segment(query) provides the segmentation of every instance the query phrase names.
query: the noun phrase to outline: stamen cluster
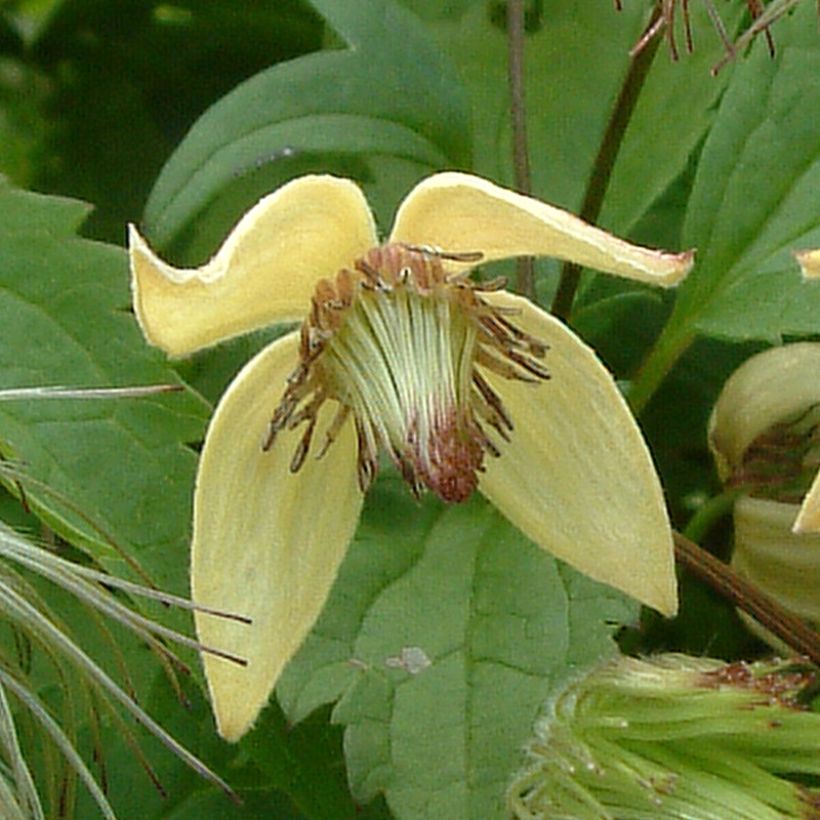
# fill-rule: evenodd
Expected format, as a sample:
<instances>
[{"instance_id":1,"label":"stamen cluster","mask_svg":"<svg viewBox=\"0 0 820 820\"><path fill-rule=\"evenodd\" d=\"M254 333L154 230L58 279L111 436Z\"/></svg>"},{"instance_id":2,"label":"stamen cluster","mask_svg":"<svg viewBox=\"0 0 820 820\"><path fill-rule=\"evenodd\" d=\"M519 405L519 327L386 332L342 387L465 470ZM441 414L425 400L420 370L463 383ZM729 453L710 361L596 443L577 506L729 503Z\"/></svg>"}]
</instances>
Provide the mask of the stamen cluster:
<instances>
[{"instance_id":1,"label":"stamen cluster","mask_svg":"<svg viewBox=\"0 0 820 820\"><path fill-rule=\"evenodd\" d=\"M472 282L465 271L451 272L446 263L477 263L481 254L448 254L432 249L393 243L373 248L350 268L341 269L333 280L321 280L314 291L310 314L301 327L299 365L290 376L282 399L274 414L264 447L269 449L279 431L307 424L291 460L291 471L299 471L308 453L321 406L330 398L339 404L316 457L324 455L352 413L358 441L358 480L363 492L370 486L377 472L379 449L385 449L416 496L426 487L448 502L466 501L477 485L485 454L498 458L501 452L485 431L488 425L504 440L508 440L514 423L482 370L512 380L536 382L550 377L538 360L545 355L546 346L511 323L507 311L484 300L480 293L502 289L504 281Z\"/></svg>"}]
</instances>

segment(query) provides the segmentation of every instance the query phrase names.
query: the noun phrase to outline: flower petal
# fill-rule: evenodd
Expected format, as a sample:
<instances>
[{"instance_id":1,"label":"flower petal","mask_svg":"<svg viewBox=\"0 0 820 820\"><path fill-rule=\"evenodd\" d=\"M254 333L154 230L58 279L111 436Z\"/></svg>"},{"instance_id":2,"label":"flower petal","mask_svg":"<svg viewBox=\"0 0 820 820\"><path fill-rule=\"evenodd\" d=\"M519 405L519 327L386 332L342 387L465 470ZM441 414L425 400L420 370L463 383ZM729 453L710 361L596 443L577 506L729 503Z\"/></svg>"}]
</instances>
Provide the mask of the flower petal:
<instances>
[{"instance_id":1,"label":"flower petal","mask_svg":"<svg viewBox=\"0 0 820 820\"><path fill-rule=\"evenodd\" d=\"M757 437L778 423L788 422L820 402L820 343L804 342L773 348L748 359L727 380L713 409L709 424L708 440L721 478L725 479L742 464L747 449Z\"/></svg>"},{"instance_id":2,"label":"flower petal","mask_svg":"<svg viewBox=\"0 0 820 820\"><path fill-rule=\"evenodd\" d=\"M793 526L793 531L798 534L809 533L820 533L820 472L818 472L809 491L803 501ZM820 615L817 620L820 621Z\"/></svg>"},{"instance_id":3,"label":"flower petal","mask_svg":"<svg viewBox=\"0 0 820 820\"><path fill-rule=\"evenodd\" d=\"M552 379L538 384L511 381L486 373L505 406L515 427L508 442L501 442L501 457L488 460L478 487L506 517L538 545L594 579L610 584L669 616L677 611L677 599L672 536L660 484L644 440L612 377L589 348L558 320L523 299L504 292L486 296L495 304L520 310L514 322L528 333L550 345L544 361Z\"/></svg>"},{"instance_id":4,"label":"flower petal","mask_svg":"<svg viewBox=\"0 0 820 820\"><path fill-rule=\"evenodd\" d=\"M594 269L662 286L675 286L686 274L693 264L693 252L674 254L652 250L630 244L586 223L571 213L500 187L484 179L463 173L447 172L429 177L414 188L400 206L390 240L433 246L448 252L481 251L485 261L524 255L549 256L572 261Z\"/></svg>"},{"instance_id":5,"label":"flower petal","mask_svg":"<svg viewBox=\"0 0 820 820\"><path fill-rule=\"evenodd\" d=\"M805 278L820 278L820 248L813 250L807 250L795 252L795 256L801 268L802 273Z\"/></svg>"},{"instance_id":6,"label":"flower petal","mask_svg":"<svg viewBox=\"0 0 820 820\"><path fill-rule=\"evenodd\" d=\"M792 531L797 505L757 498L741 497L736 503L734 511L734 547L731 560L732 567L791 612L801 618L820 624L820 535L797 535Z\"/></svg>"},{"instance_id":7,"label":"flower petal","mask_svg":"<svg viewBox=\"0 0 820 820\"><path fill-rule=\"evenodd\" d=\"M306 176L294 180L259 201L241 219L213 258L199 269L177 269L158 259L133 225L128 228L134 308L146 339L174 356L181 356L231 337L276 322L300 319L309 311L309 301L318 280L332 275L377 243L374 220L361 190L351 181L328 176Z\"/></svg>"},{"instance_id":8,"label":"flower petal","mask_svg":"<svg viewBox=\"0 0 820 820\"><path fill-rule=\"evenodd\" d=\"M251 617L251 626L204 613L196 613L197 634L203 643L248 659L246 668L205 653L204 665L219 733L228 740L237 740L247 731L266 702L281 671L299 647L321 610L358 521L362 500L356 477L356 443L350 421L320 461L309 455L299 472L292 474L288 466L303 430L281 432L269 452L261 450L269 420L282 394L286 379L297 363L298 334L292 333L266 348L245 366L223 397L210 424L199 467L195 497L192 555L192 596L198 604ZM321 414L316 433L319 444L335 409L327 405Z\"/></svg>"}]
</instances>

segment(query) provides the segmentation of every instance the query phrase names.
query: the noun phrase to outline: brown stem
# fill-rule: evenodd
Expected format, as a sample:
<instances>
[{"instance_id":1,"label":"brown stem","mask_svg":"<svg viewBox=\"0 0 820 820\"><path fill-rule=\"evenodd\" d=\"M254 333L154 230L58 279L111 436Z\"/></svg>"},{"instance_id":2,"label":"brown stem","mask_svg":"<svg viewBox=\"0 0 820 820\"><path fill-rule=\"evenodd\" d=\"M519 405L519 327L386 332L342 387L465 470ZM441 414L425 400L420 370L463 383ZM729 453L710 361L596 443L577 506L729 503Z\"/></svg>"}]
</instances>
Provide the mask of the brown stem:
<instances>
[{"instance_id":1,"label":"brown stem","mask_svg":"<svg viewBox=\"0 0 820 820\"><path fill-rule=\"evenodd\" d=\"M585 221L594 222L598 219L614 166L623 138L657 50L660 38L652 37L641 50L632 57L631 62L605 131L590 175L580 214ZM568 320L580 278L581 266L573 262L565 262L562 267L559 285L552 303L551 312L560 318ZM661 2L657 2L647 26L648 30L655 26L662 12Z\"/></svg>"},{"instance_id":2,"label":"brown stem","mask_svg":"<svg viewBox=\"0 0 820 820\"><path fill-rule=\"evenodd\" d=\"M753 618L785 643L798 654L804 655L816 664L820 664L820 634L804 621L790 613L754 585L739 575L727 565L678 532L673 532L676 559L693 574L702 580L724 597Z\"/></svg>"},{"instance_id":3,"label":"brown stem","mask_svg":"<svg viewBox=\"0 0 820 820\"><path fill-rule=\"evenodd\" d=\"M508 74L513 150L513 160L516 189L521 193L529 195L531 191L531 177L528 152L524 82L524 0L507 0ZM533 258L523 257L517 261L517 291L527 297L534 300L535 296Z\"/></svg>"}]
</instances>

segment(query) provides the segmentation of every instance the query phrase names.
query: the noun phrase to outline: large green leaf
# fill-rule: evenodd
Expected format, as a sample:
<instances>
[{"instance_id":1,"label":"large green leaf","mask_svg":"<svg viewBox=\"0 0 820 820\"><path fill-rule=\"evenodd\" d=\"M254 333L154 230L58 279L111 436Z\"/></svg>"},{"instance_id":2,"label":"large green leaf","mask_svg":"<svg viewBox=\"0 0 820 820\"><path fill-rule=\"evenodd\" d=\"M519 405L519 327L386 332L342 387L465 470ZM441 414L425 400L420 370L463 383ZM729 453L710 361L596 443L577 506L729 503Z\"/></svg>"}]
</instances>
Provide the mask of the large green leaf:
<instances>
[{"instance_id":1,"label":"large green leaf","mask_svg":"<svg viewBox=\"0 0 820 820\"><path fill-rule=\"evenodd\" d=\"M680 288L673 315L634 389L637 404L641 404L698 333L736 340L779 341L784 334L815 333L820 327L820 290L801 283L791 251L820 244L820 131L815 114L820 108L820 50L816 30L815 10L806 2L776 28L778 54L771 60L764 43L759 41L736 68L702 152L684 226L684 244L699 248L696 268Z\"/></svg>"},{"instance_id":2,"label":"large green leaf","mask_svg":"<svg viewBox=\"0 0 820 820\"><path fill-rule=\"evenodd\" d=\"M469 125L455 75L432 44L423 26L408 12L390 0L364 0L355 4L338 0L311 0L311 4L344 41L346 48L323 51L278 64L248 80L218 102L199 119L162 170L147 204L144 217L147 234L158 247L166 247L190 222L239 177L250 177L283 159L325 153L392 155L433 167L465 164L469 158Z\"/></svg>"},{"instance_id":3,"label":"large green leaf","mask_svg":"<svg viewBox=\"0 0 820 820\"><path fill-rule=\"evenodd\" d=\"M191 491L196 455L185 443L200 440L209 408L198 396L185 392L166 396L124 400L8 402L0 403L0 445L3 455L24 461L28 473L55 488L127 548L161 588L182 593L187 590L187 547ZM75 233L89 209L81 202L18 191L4 183L0 187L0 327L2 331L0 386L72 385L85 386L167 383L178 379L158 352L147 349L127 308L129 304L127 262L122 249L78 238ZM59 533L86 546L110 571L121 573L126 569L115 549L64 504L33 487L28 492L35 505Z\"/></svg>"},{"instance_id":4,"label":"large green leaf","mask_svg":"<svg viewBox=\"0 0 820 820\"><path fill-rule=\"evenodd\" d=\"M485 502L476 500L464 506L444 507L434 499L417 506L403 487L384 480L370 493L362 523L325 612L297 658L291 663L277 692L288 716L298 721L322 703L339 699L333 718L346 726L345 748L353 794L366 801L382 791L397 818L503 818L503 798L506 782L520 763L520 752L551 684L613 651L612 625L634 617L638 608L613 591L579 576L532 545Z\"/></svg>"}]
</instances>

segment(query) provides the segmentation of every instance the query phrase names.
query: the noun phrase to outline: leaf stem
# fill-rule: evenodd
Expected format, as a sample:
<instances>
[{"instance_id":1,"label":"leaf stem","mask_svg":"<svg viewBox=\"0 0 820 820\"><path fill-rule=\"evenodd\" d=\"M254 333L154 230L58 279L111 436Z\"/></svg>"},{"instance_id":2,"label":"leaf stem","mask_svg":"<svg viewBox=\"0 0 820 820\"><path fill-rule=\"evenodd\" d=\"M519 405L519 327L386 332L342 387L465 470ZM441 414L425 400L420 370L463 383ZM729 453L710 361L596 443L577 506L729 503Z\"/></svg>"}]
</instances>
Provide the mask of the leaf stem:
<instances>
[{"instance_id":1,"label":"leaf stem","mask_svg":"<svg viewBox=\"0 0 820 820\"><path fill-rule=\"evenodd\" d=\"M525 27L524 0L507 0L508 70L515 184L517 191L528 196L532 191L526 124L526 110L524 80L524 31ZM535 299L533 257L522 257L517 260L517 277L516 290L531 300Z\"/></svg>"},{"instance_id":2,"label":"leaf stem","mask_svg":"<svg viewBox=\"0 0 820 820\"><path fill-rule=\"evenodd\" d=\"M740 609L752 617L797 653L806 656L813 663L820 664L820 634L807 623L790 613L749 581L739 575L727 565L680 533L673 532L676 559L687 569Z\"/></svg>"},{"instance_id":3,"label":"leaf stem","mask_svg":"<svg viewBox=\"0 0 820 820\"><path fill-rule=\"evenodd\" d=\"M659 38L653 37L641 51L633 56L605 131L589 177L587 188L580 212L580 217L589 222L595 222L598 218L622 141L658 48ZM580 279L581 266L573 262L565 262L562 267L559 283L551 308L554 315L565 320L569 318ZM648 29L655 25L661 14L661 3L657 2L647 25Z\"/></svg>"}]
</instances>

